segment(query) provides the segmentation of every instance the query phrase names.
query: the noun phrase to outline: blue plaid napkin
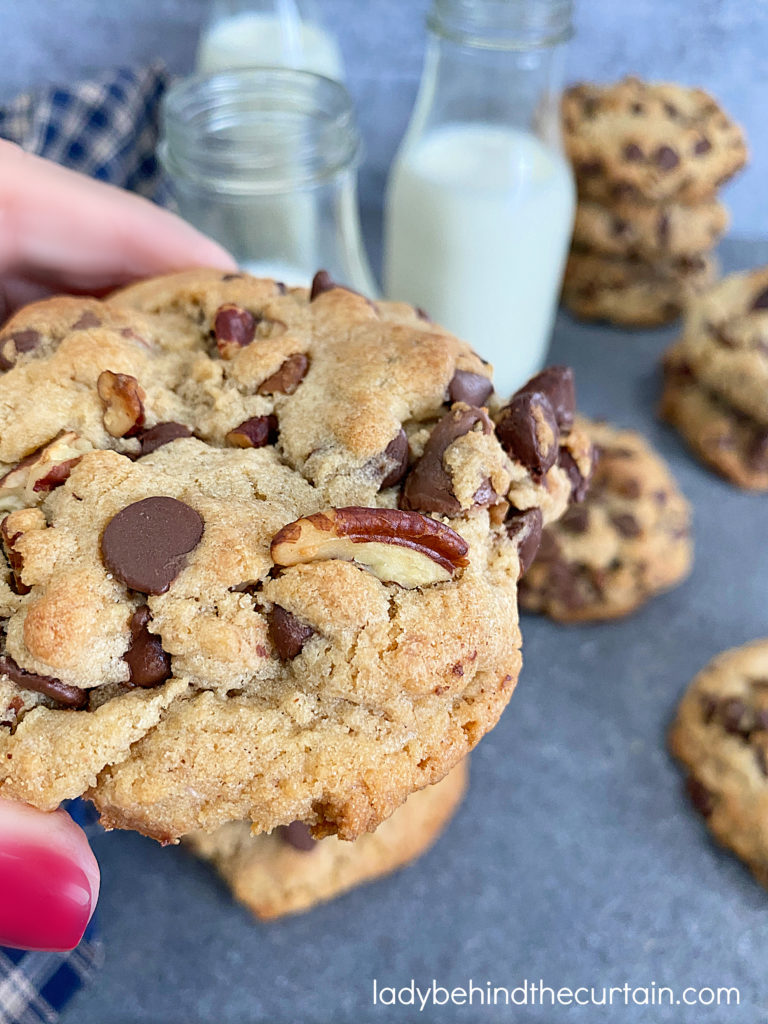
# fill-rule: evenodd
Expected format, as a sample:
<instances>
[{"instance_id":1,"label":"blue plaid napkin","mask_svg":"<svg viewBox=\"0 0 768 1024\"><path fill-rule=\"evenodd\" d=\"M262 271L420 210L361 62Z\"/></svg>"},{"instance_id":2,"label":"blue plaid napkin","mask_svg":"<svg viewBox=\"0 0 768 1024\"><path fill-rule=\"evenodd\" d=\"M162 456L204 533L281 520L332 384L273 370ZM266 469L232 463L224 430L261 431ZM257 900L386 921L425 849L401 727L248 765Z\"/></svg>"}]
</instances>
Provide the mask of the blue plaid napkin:
<instances>
[{"instance_id":1,"label":"blue plaid napkin","mask_svg":"<svg viewBox=\"0 0 768 1024\"><path fill-rule=\"evenodd\" d=\"M117 69L66 88L48 87L19 96L0 110L0 136L20 144L23 148L95 178L129 189L165 205L169 197L155 153L158 133L159 103L169 78L160 63L140 69ZM103 961L103 951L93 919L76 951L60 954L16 951L0 948L0 1024L55 1024L60 1012ZM87 824L88 808L76 801L68 810L82 824Z\"/></svg>"},{"instance_id":2,"label":"blue plaid napkin","mask_svg":"<svg viewBox=\"0 0 768 1024\"><path fill-rule=\"evenodd\" d=\"M168 84L168 75L163 65L159 63L140 69L120 68L65 88L52 86L21 95L0 110L0 136L18 143L24 149L90 176L133 191L162 203L167 199L167 192L155 153L158 133L159 102Z\"/></svg>"}]
</instances>

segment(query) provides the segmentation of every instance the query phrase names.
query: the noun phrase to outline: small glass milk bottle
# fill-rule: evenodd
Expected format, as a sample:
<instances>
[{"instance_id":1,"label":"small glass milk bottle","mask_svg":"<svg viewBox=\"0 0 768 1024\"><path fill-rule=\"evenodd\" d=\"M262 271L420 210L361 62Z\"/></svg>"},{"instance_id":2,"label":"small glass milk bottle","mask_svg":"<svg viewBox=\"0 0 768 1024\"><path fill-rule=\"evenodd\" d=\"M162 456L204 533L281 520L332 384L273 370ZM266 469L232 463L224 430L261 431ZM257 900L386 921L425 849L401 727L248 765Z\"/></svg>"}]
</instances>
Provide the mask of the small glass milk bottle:
<instances>
[{"instance_id":1,"label":"small glass milk bottle","mask_svg":"<svg viewBox=\"0 0 768 1024\"><path fill-rule=\"evenodd\" d=\"M494 364L496 387L501 396L512 392L544 365L572 228L575 194L571 171L562 151L559 109L564 45L571 33L571 0L434 0L428 19L429 35L421 86L412 118L389 177L385 219L385 289L387 296L423 306L431 317L471 343L479 353Z\"/></svg>"},{"instance_id":2,"label":"small glass milk bottle","mask_svg":"<svg viewBox=\"0 0 768 1024\"><path fill-rule=\"evenodd\" d=\"M187 78L172 85L162 103L159 154L182 217L227 247L245 271L275 278L289 285L308 285L317 269L326 269L336 281L372 297L376 291L363 246L357 201L357 168L362 150L350 97L342 84L307 72L272 67Z\"/></svg>"},{"instance_id":3,"label":"small glass milk bottle","mask_svg":"<svg viewBox=\"0 0 768 1024\"><path fill-rule=\"evenodd\" d=\"M228 70L258 67L284 67L310 71L341 82L344 75L341 54L336 40L323 24L315 0L214 0L207 23L202 31L197 54L197 70L202 73L213 73Z\"/></svg>"}]
</instances>

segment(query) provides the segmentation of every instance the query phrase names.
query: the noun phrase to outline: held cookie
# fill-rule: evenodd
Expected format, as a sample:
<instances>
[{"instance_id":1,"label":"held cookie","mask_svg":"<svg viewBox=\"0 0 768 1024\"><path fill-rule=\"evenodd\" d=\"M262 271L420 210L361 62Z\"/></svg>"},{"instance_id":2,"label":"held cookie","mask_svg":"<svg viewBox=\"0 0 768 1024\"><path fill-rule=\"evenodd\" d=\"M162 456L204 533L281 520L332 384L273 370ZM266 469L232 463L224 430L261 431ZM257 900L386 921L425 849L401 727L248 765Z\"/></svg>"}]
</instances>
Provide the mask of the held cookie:
<instances>
[{"instance_id":1,"label":"held cookie","mask_svg":"<svg viewBox=\"0 0 768 1024\"><path fill-rule=\"evenodd\" d=\"M311 292L240 274L194 271L140 283L103 302L59 298L26 308L0 333L0 506L9 512L0 525L4 554L0 580L0 794L47 808L83 793L99 808L105 826L133 828L162 840L248 818L260 832L300 819L319 837L334 833L350 839L377 826L412 792L441 779L494 725L513 692L520 666L516 579L535 551L542 524L557 519L591 470L591 443L574 423L573 379L567 369L549 369L504 405L492 393L489 369L468 347L406 304L373 303L318 274Z\"/></svg>"},{"instance_id":2,"label":"held cookie","mask_svg":"<svg viewBox=\"0 0 768 1024\"><path fill-rule=\"evenodd\" d=\"M707 200L746 163L747 151L742 129L727 116L717 102L706 91L668 83L646 83L632 76L610 85L579 84L567 89L563 101L563 120L566 150L575 168L580 194L605 203L625 199L695 203Z\"/></svg>"},{"instance_id":3,"label":"held cookie","mask_svg":"<svg viewBox=\"0 0 768 1024\"><path fill-rule=\"evenodd\" d=\"M584 503L573 505L559 522L546 527L537 558L521 581L520 602L523 609L544 613L561 622L591 621L619 617L634 611L654 595L675 586L687 576L692 564L692 543L690 533L690 508L665 463L640 434L601 423L582 421L596 448L597 465Z\"/></svg>"},{"instance_id":4,"label":"held cookie","mask_svg":"<svg viewBox=\"0 0 768 1024\"><path fill-rule=\"evenodd\" d=\"M758 490L768 490L768 268L748 273L731 275L691 303L686 315L682 336L668 352L664 362L664 390L661 406L661 415L678 428L701 458L728 479L742 487Z\"/></svg>"},{"instance_id":5,"label":"held cookie","mask_svg":"<svg viewBox=\"0 0 768 1024\"><path fill-rule=\"evenodd\" d=\"M732 850L749 865L758 881L768 888L768 640L761 640L720 654L696 677L683 698L669 736L670 749L686 768L688 795L718 841Z\"/></svg>"},{"instance_id":6,"label":"held cookie","mask_svg":"<svg viewBox=\"0 0 768 1024\"><path fill-rule=\"evenodd\" d=\"M691 298L709 284L716 274L716 263L711 257L701 256L693 259L649 265L638 261L581 252L571 252L567 263L562 294L564 305L578 317L591 320L603 320L625 326L658 326L677 318Z\"/></svg>"},{"instance_id":7,"label":"held cookie","mask_svg":"<svg viewBox=\"0 0 768 1024\"><path fill-rule=\"evenodd\" d=\"M690 206L672 202L659 205L643 204L630 201L618 202L606 205L588 200L579 200L575 218L573 242L577 249L608 256L638 258L650 261L665 261L696 256L713 248L722 234L727 230L729 219L727 210L722 204L714 200Z\"/></svg>"},{"instance_id":8,"label":"held cookie","mask_svg":"<svg viewBox=\"0 0 768 1024\"><path fill-rule=\"evenodd\" d=\"M200 832L187 836L184 840L199 857L211 862L237 898L260 919L267 920L307 910L364 883L391 873L423 854L436 840L454 814L466 790L468 774L468 759L464 760L441 781L414 794L372 833L367 834L350 843L331 836L319 841L313 840L306 826L299 822L275 830L269 835L252 835L249 822L237 822L224 825L211 834Z\"/></svg>"}]
</instances>

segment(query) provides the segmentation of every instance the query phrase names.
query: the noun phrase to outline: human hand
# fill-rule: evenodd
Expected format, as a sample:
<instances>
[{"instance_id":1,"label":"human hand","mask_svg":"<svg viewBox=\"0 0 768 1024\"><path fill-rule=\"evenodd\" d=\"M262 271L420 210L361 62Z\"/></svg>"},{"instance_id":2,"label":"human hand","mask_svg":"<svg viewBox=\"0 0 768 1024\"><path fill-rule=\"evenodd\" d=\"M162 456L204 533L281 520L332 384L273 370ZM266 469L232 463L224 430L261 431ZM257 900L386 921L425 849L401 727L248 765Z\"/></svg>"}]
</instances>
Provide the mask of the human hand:
<instances>
[{"instance_id":1,"label":"human hand","mask_svg":"<svg viewBox=\"0 0 768 1024\"><path fill-rule=\"evenodd\" d=\"M230 255L179 218L144 199L83 176L25 152L13 144L0 139L0 323L21 305L56 292L101 294L137 278L200 265L237 269ZM95 908L99 887L99 869L83 832L64 812L44 813L24 804L0 800L0 944L36 949L70 949L78 943Z\"/></svg>"},{"instance_id":2,"label":"human hand","mask_svg":"<svg viewBox=\"0 0 768 1024\"><path fill-rule=\"evenodd\" d=\"M0 274L2 278L0 322L22 305L56 292L100 295L135 279L195 266L212 266L227 270L237 269L234 260L224 249L173 214L140 197L92 179L25 152L13 143L0 139Z\"/></svg>"}]
</instances>

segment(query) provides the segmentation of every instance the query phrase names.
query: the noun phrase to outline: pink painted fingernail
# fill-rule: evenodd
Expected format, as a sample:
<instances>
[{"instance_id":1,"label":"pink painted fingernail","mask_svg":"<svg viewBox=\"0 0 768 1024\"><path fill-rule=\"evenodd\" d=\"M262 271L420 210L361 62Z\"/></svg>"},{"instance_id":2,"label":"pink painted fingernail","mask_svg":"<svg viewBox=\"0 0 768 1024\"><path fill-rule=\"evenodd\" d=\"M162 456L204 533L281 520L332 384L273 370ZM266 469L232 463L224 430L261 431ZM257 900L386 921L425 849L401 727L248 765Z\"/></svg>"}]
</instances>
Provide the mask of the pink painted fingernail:
<instances>
[{"instance_id":1,"label":"pink painted fingernail","mask_svg":"<svg viewBox=\"0 0 768 1024\"><path fill-rule=\"evenodd\" d=\"M88 876L76 861L44 846L16 841L4 843L0 839L0 944L29 950L56 951L72 949L79 943L90 919L94 898Z\"/></svg>"}]
</instances>

